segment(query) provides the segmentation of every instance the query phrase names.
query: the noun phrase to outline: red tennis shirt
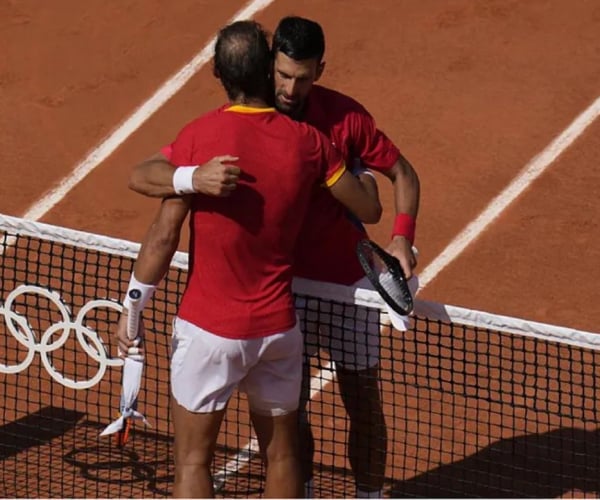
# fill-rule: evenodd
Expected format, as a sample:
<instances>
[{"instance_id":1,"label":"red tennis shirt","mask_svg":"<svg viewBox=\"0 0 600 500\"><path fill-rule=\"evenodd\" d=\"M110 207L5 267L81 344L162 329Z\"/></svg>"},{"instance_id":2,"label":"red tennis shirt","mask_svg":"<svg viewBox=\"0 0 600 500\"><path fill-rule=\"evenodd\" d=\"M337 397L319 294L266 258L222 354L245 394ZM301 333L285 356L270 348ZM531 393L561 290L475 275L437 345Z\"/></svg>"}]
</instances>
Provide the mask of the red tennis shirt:
<instances>
[{"instance_id":1,"label":"red tennis shirt","mask_svg":"<svg viewBox=\"0 0 600 500\"><path fill-rule=\"evenodd\" d=\"M293 253L314 185L333 185L346 169L340 155L315 128L294 121L270 108L266 109L226 105L197 119L185 127L172 145L171 162L176 165L203 164L215 156L228 154L238 156L242 174L236 189L229 198L218 198L199 194L193 196L190 219L190 263L187 286L178 311L180 317L218 335L233 338L254 338L285 331L291 328L296 322L291 289Z\"/></svg>"},{"instance_id":2,"label":"red tennis shirt","mask_svg":"<svg viewBox=\"0 0 600 500\"><path fill-rule=\"evenodd\" d=\"M365 236L364 228L353 221L345 207L334 198L326 189L315 187L296 249L295 275L300 277L349 285L363 277L364 273L358 262L355 251L358 241ZM308 97L305 121L315 127L328 137L333 145L339 150L349 166L354 158L359 158L364 165L375 170L384 171L392 167L400 157L400 152L382 131L378 130L372 116L355 100L345 95L318 85L314 85Z\"/></svg>"}]
</instances>

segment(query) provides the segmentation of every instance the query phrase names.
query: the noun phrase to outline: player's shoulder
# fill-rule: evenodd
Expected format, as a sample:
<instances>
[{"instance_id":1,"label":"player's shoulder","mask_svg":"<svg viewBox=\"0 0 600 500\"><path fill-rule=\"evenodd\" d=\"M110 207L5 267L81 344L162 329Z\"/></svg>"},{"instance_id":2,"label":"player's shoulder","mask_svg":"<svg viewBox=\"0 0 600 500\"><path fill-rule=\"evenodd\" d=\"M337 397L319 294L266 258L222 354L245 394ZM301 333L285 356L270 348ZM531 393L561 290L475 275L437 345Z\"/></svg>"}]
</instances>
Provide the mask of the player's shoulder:
<instances>
[{"instance_id":1,"label":"player's shoulder","mask_svg":"<svg viewBox=\"0 0 600 500\"><path fill-rule=\"evenodd\" d=\"M301 121L299 122L295 121L294 123L298 130L299 135L305 140L310 140L314 144L319 145L323 142L328 142L328 141L324 133L322 132L316 127L309 123L305 121Z\"/></svg>"},{"instance_id":2,"label":"player's shoulder","mask_svg":"<svg viewBox=\"0 0 600 500\"><path fill-rule=\"evenodd\" d=\"M278 112L274 114L274 121L270 124L275 124L281 128L285 128L289 129L288 132L290 138L295 135L301 139L307 136L318 134L318 130L316 128L305 121L301 121L293 119L283 113Z\"/></svg>"},{"instance_id":3,"label":"player's shoulder","mask_svg":"<svg viewBox=\"0 0 600 500\"><path fill-rule=\"evenodd\" d=\"M321 132L318 128L305 121L296 121L283 114L278 115L279 128L284 131L284 134L289 148L297 151L303 157L314 157L318 152L325 151L329 148L329 141L326 135Z\"/></svg>"},{"instance_id":4,"label":"player's shoulder","mask_svg":"<svg viewBox=\"0 0 600 500\"><path fill-rule=\"evenodd\" d=\"M195 129L204 126L208 122L212 121L223 115L223 111L228 106L224 105L217 108L208 111L196 117L187 123L184 127L184 129Z\"/></svg>"}]
</instances>

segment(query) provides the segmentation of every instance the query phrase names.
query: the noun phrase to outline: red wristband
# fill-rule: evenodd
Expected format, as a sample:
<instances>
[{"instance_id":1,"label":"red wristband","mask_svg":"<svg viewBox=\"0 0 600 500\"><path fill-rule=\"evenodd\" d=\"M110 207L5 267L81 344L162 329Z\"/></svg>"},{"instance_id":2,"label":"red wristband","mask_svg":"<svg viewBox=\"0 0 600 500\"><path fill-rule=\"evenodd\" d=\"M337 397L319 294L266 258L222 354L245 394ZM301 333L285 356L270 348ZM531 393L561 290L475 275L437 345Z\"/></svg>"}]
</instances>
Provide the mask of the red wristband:
<instances>
[{"instance_id":1,"label":"red wristband","mask_svg":"<svg viewBox=\"0 0 600 500\"><path fill-rule=\"evenodd\" d=\"M415 229L416 223L415 218L408 214L404 213L401 213L396 215L392 232L392 238L395 236L402 236L411 242L411 246L414 242L415 234Z\"/></svg>"}]
</instances>

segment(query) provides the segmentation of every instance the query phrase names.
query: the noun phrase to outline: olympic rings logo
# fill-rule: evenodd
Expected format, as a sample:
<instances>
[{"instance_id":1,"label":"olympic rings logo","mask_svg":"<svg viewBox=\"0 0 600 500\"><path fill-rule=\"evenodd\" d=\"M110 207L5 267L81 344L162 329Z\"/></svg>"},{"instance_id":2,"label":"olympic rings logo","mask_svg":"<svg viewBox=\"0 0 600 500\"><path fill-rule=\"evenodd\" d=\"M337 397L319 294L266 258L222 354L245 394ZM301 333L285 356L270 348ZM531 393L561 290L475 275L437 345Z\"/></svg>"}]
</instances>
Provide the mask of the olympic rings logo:
<instances>
[{"instance_id":1,"label":"olympic rings logo","mask_svg":"<svg viewBox=\"0 0 600 500\"><path fill-rule=\"evenodd\" d=\"M90 301L83 306L73 322L69 309L62 300L58 293L37 286L27 285L20 285L8 295L4 307L0 302L0 315L4 315L7 331L23 346L28 349L26 356L22 361L11 365L7 365L0 362L0 373L13 374L26 370L32 362L37 352L40 356L43 365L52 378L64 386L78 390L91 388L102 379L108 367L122 366L124 362L121 358L110 358L102 340L95 331L87 327L84 323L87 313L95 308L107 308L122 312L122 305L116 302L100 299ZM66 377L55 368L52 363L52 353L64 346L68 339L72 330L83 350L94 362L98 363L98 371L92 378L85 380L74 380ZM47 299L56 306L63 320L50 325L41 335L36 335L26 318L13 310L13 304L18 297L25 294L36 294Z\"/></svg>"}]
</instances>

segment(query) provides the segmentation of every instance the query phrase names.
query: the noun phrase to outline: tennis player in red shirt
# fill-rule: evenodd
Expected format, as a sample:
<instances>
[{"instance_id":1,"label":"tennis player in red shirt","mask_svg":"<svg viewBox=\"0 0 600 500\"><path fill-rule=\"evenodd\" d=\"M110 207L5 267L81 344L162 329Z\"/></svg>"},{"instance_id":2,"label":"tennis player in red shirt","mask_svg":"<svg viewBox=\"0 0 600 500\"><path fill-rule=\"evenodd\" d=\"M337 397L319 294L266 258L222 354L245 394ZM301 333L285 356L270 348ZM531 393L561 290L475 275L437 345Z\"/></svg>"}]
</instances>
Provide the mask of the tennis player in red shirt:
<instances>
[{"instance_id":1,"label":"tennis player in red shirt","mask_svg":"<svg viewBox=\"0 0 600 500\"><path fill-rule=\"evenodd\" d=\"M378 171L391 180L394 186L396 217L388 250L399 259L407 276L411 277L416 261L412 251L420 189L418 176L412 166L383 132L378 129L373 118L362 105L346 95L315 84L323 73L325 44L323 32L318 23L299 17L287 17L281 20L275 32L272 47L274 60L275 104L278 110L300 121L310 123L324 133L342 154L348 165L358 165L358 173L367 168ZM315 345L326 346L335 365L340 392L350 419L348 455L355 477L357 497L381 497L387 453L387 434L378 384L379 347L378 318L368 318L367 326L359 331L352 324L352 316L360 311L348 311L349 321L331 325L331 318L326 317L306 320L303 300L297 304L306 338L306 354L313 354ZM348 285L357 283L368 287L355 253L356 244L365 234L365 230L352 214L325 190L315 190L297 246L294 274L300 277ZM129 187L150 197L197 192L226 198L235 188L240 175L233 156L214 157L200 168L194 166L175 169L167 161L171 154L169 146L133 169ZM306 444L304 465L306 484L305 496L312 497L312 437L304 409L309 396L309 372L306 364L301 411L303 437L301 442Z\"/></svg>"},{"instance_id":2,"label":"tennis player in red shirt","mask_svg":"<svg viewBox=\"0 0 600 500\"><path fill-rule=\"evenodd\" d=\"M299 17L288 17L281 20L275 32L272 44L276 105L279 110L298 120L307 122L321 130L341 152L349 166L358 163L359 169L368 168L380 172L394 183L396 217L388 250L399 259L408 278L417 262L412 252L419 201L420 187L417 174L398 149L376 125L374 120L364 107L350 97L330 89L314 84L323 73L325 44L323 32L318 23ZM309 355L318 348L325 348L334 362L341 396L350 419L350 428L347 453L355 478L356 496L360 498L382 498L387 452L387 432L378 382L380 321L376 312L355 307L346 309L343 318L325 314L319 316L307 311L303 299L299 298L296 305L305 337L305 352ZM296 252L295 276L347 285L356 284L364 288L370 288L355 253L357 242L367 234L361 224L327 193L321 190L313 194ZM306 496L312 496L312 467L313 441L305 407L310 397L310 366L306 362L300 416L303 431L300 441L308 444L304 461ZM354 321L362 317L367 321Z\"/></svg>"},{"instance_id":3,"label":"tennis player in red shirt","mask_svg":"<svg viewBox=\"0 0 600 500\"><path fill-rule=\"evenodd\" d=\"M341 155L317 129L291 119L267 105L273 91L270 81L271 59L267 38L257 22L243 21L220 30L215 47L214 68L231 102L185 125L172 145L171 160L175 165L196 165L226 152L236 155L240 171L236 188L228 200L199 194L163 200L158 216L145 237L128 289L142 291L142 304L150 299L156 284L161 280L177 247L183 222L190 213L190 261L187 285L173 325L171 368L172 414L175 431L175 497L206 497L214 495L210 467L226 405L236 387L247 393L251 418L267 465L265 497L302 497L302 479L297 437L303 342L297 321L291 288L293 253L313 189L323 187L364 221L377 221L381 213L375 182L366 175L360 181L347 171ZM138 344L128 340L126 333L127 311L118 325L119 352L141 351Z\"/></svg>"}]
</instances>

